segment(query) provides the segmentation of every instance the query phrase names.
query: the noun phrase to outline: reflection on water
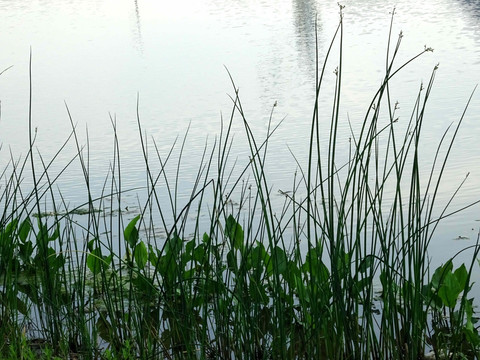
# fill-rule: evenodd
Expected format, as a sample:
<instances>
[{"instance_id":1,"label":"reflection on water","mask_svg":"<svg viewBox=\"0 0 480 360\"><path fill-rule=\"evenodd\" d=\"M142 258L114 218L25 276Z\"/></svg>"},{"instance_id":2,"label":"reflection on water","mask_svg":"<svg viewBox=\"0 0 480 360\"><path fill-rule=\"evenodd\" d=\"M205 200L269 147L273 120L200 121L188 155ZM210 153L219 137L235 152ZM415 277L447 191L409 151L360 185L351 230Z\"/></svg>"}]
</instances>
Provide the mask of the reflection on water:
<instances>
[{"instance_id":1,"label":"reflection on water","mask_svg":"<svg viewBox=\"0 0 480 360\"><path fill-rule=\"evenodd\" d=\"M461 6L465 6L465 10L467 14L473 17L478 18L480 17L480 2L477 0L459 0L458 3Z\"/></svg>"},{"instance_id":2,"label":"reflection on water","mask_svg":"<svg viewBox=\"0 0 480 360\"><path fill-rule=\"evenodd\" d=\"M480 1L472 0L459 0L458 3L460 9L461 9L463 16L462 16L465 20L465 25L464 32L463 36L468 37L474 37L477 44L480 42ZM467 50L470 51L475 52L478 59L476 63L480 64L480 46L474 46Z\"/></svg>"},{"instance_id":3,"label":"reflection on water","mask_svg":"<svg viewBox=\"0 0 480 360\"><path fill-rule=\"evenodd\" d=\"M316 21L319 16L315 0L293 0L293 23L296 33L296 42L298 55L301 60L301 62L306 68L306 73L314 74L315 68L315 45L316 41L315 28L317 25L317 32L322 32L322 21Z\"/></svg>"}]
</instances>

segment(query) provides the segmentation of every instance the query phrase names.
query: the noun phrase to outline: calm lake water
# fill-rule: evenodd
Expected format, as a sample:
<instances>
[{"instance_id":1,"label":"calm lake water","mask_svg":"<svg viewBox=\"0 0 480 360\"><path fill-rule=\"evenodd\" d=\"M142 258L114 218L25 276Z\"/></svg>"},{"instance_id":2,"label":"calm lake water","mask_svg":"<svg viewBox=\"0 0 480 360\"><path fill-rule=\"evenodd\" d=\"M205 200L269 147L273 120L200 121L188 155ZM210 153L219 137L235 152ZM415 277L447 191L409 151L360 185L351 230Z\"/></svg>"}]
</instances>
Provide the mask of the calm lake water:
<instances>
[{"instance_id":1,"label":"calm lake water","mask_svg":"<svg viewBox=\"0 0 480 360\"><path fill-rule=\"evenodd\" d=\"M83 144L89 140L91 181L99 192L112 158L113 141L112 118L116 121L121 153L124 188L145 185L145 175L136 120L137 92L142 125L148 136L154 139L162 154L166 155L177 136L182 137L190 126L182 169L182 187L189 189L195 177L199 160L207 139L210 145L220 130L221 115L228 120L232 104L228 94L234 94L225 66L230 71L238 87L247 119L259 138L266 134L270 112L276 102L273 123L283 122L271 141L268 169L273 191L290 189L296 165L289 150L305 165L315 86L315 17L318 17L319 54L322 59L338 23L338 1L288 0L187 0L180 2L157 0L30 0L18 1L0 0L0 70L14 66L0 76L1 117L0 122L0 165L7 164L10 148L15 157L26 154L28 145L29 52L32 51L33 123L38 129L36 146L47 160L53 156L71 131L65 104L69 107ZM384 74L388 33L392 8L396 6L393 30L395 42L399 31L404 32L397 65L414 56L427 46L435 49L407 67L397 79L391 96L400 103L399 122L408 121L421 82L427 83L435 65L440 64L425 120L422 153L427 160L433 158L435 148L447 126L458 121L473 89L480 79L480 2L472 0L400 0L396 1L344 0L344 58L341 147L346 148L350 136L347 117L354 127L359 125ZM444 202L469 172L470 176L451 207L452 211L480 198L480 95L477 91L470 105L444 178L441 196ZM475 207L444 221L431 252L449 255L475 242L480 224L479 207ZM83 203L86 199L80 166L76 166L58 180L63 193L71 203ZM242 141L242 124L238 120L235 125L237 141L231 156L244 164L249 150ZM73 156L74 144L70 143L60 155L52 172L57 171ZM327 66L326 88L333 89L336 60L334 56ZM328 109L331 99L328 92L321 105ZM124 200L136 205L134 194ZM470 240L453 241L460 236Z\"/></svg>"}]
</instances>

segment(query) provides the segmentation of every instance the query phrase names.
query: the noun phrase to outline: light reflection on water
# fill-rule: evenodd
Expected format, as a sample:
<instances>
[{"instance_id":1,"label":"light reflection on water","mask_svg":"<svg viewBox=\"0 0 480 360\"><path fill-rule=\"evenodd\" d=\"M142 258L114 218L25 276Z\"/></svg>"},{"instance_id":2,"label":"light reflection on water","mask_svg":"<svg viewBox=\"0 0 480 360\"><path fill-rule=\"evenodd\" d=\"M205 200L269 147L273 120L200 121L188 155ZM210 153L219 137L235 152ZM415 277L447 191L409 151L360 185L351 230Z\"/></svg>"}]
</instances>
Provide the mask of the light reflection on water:
<instances>
[{"instance_id":1,"label":"light reflection on water","mask_svg":"<svg viewBox=\"0 0 480 360\"><path fill-rule=\"evenodd\" d=\"M0 138L5 150L10 145L14 154L26 154L28 106L28 60L30 45L33 52L33 121L38 130L37 146L46 159L51 158L71 130L64 103L68 104L82 142L86 142L86 127L90 146L91 179L97 190L101 187L110 165L113 148L112 118L116 121L121 151L124 186L136 186L145 182L136 122L136 99L139 92L141 122L147 134L155 140L160 151L166 154L177 136L181 137L190 126L182 179L185 191L190 188L196 175L187 169L196 169L207 137L211 145L219 132L221 113L228 120L233 90L224 67L230 71L238 87L247 118L259 139L266 134L270 110L276 101L274 123L285 120L271 141L267 168L275 190L291 188L292 176L296 167L288 148L305 164L308 134L314 98L315 44L315 18L318 25L319 54L322 59L339 19L336 2L317 1L245 1L222 0L173 2L148 0L62 1L14 1L0 0L0 12L2 20L0 68L15 66L0 77L0 96L2 103ZM426 158L432 158L435 146L448 125L459 120L472 88L480 81L480 10L477 1L432 0L420 2L406 0L396 2L393 38L402 30L404 34L398 64L417 54L426 44L436 50L407 67L397 80L393 96L400 101L400 123L408 120L421 81L427 83L434 65L441 63L425 122L423 151ZM393 3L367 0L357 1L345 1L345 20L342 131L346 134L339 138L339 149L348 149L348 114L354 128L358 127L383 76L388 30ZM443 182L445 201L469 171L469 180L458 197L457 208L480 197L479 139L480 135L480 102L477 94L471 103ZM445 222L433 251L447 247L453 251L465 245L461 242L452 242L457 236L467 236L474 240L480 216L472 210ZM84 202L81 172L77 166L62 177L64 195L72 202ZM329 122L336 58L334 54L327 67L326 92L321 104L324 114L324 125ZM242 124L238 119L235 128L238 146L232 155L245 163L248 150L242 146ZM74 155L75 147L71 144L59 157L57 171Z\"/></svg>"}]
</instances>

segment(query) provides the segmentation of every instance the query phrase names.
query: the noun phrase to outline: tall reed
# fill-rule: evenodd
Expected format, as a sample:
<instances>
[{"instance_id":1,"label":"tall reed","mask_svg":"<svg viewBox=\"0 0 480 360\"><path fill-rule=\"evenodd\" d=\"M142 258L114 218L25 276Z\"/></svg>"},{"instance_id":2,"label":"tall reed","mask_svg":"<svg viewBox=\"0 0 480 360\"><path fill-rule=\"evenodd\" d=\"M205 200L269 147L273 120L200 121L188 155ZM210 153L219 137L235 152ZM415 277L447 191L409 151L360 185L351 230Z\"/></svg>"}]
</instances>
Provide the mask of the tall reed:
<instances>
[{"instance_id":1,"label":"tall reed","mask_svg":"<svg viewBox=\"0 0 480 360\"><path fill-rule=\"evenodd\" d=\"M3 206L0 221L0 358L61 358L110 359L214 359L244 358L259 359L422 359L429 350L438 358L478 358L480 344L473 302L468 296L472 285L470 281L480 246L471 246L472 262L454 269L453 258L436 270L429 267L428 248L440 219L447 217L450 201L438 211L437 199L444 170L464 113L451 134L446 129L425 180L419 167L422 123L437 70L435 66L427 86L420 88L406 128L397 125L397 106L391 96L391 82L411 62L432 49L426 48L403 64L396 64L403 34L394 42L390 29L383 81L373 97L358 133L352 130L348 160L339 157L339 147L343 86L343 12L322 67L317 56L316 95L310 129L308 163L298 165L290 190L282 193L284 204L279 208L273 200L273 189L267 170L269 142L275 132L273 105L267 133L260 138L250 126L232 76L232 110L212 145L205 145L187 201L178 189L182 178L182 158L188 146L188 134L165 155L161 154L155 139L148 139L141 126L139 99L137 105L138 134L145 167L145 185L135 189L125 189L121 178L124 171L116 120L112 118L112 159L102 189L95 189L91 182L88 137L86 146L82 146L70 109L66 108L73 132L50 162L36 152L31 106L29 116L30 146L28 155L21 161L12 159L1 175L3 182L0 200ZM56 185L63 172L77 162L85 184L85 202L71 210ZM327 127L319 105L335 46L338 50L332 106ZM243 123L250 158L231 161L234 122ZM63 149L73 143L77 155L58 173L52 173L52 164ZM124 193L134 190L140 201L134 213L125 207ZM26 193L22 184L28 165L33 179L33 190ZM177 163L172 155L179 145Z\"/></svg>"}]
</instances>

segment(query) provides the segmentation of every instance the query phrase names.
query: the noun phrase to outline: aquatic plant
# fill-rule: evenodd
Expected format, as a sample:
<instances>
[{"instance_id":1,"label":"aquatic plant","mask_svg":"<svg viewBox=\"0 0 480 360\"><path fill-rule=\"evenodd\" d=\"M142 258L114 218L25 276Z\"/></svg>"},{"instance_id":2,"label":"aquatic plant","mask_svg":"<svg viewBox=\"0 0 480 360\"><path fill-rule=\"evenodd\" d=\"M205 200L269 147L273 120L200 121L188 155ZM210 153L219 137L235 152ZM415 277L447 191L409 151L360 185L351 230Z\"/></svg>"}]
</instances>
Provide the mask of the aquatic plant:
<instances>
[{"instance_id":1,"label":"aquatic plant","mask_svg":"<svg viewBox=\"0 0 480 360\"><path fill-rule=\"evenodd\" d=\"M429 268L428 249L438 223L448 215L448 204L435 213L441 180L462 116L448 141L448 129L439 143L428 179L421 178L419 145L426 106L438 68L434 69L426 87L421 86L408 124L403 128L396 123L396 106L391 97L391 81L412 61L432 49L426 48L405 63L395 66L402 37L401 33L394 48L389 38L384 79L369 105L358 134L352 130L348 160L339 160L338 149L342 79L343 20L342 16L322 67L316 67L316 99L311 123L308 164L298 164L290 191L282 191L284 206L276 209L266 167L269 141L275 134L272 109L267 134L259 141L248 123L235 82L231 116L222 126L213 146L205 146L188 200L182 200L178 190L181 158L189 137L183 139L173 180L166 174L174 148L164 157L153 140L155 156L151 156L137 110L140 145L144 159L147 187L136 189L144 199L134 216L124 208L122 179L121 156L113 120L113 158L100 195L94 195L90 180L88 152L81 145L70 113L72 133L60 150L73 141L78 153L66 167L78 162L84 177L86 202L71 210L55 185L61 173L51 177L51 163L34 151L35 138L30 115L30 150L22 162L13 159L2 174L0 239L0 358L70 357L116 359L269 358L370 359L421 359L430 350L436 358L478 358L480 339L476 326L475 305L469 294L472 286L471 277L480 248L478 242L471 248L472 262L453 268L453 258L435 270ZM337 45L339 50L332 109L326 129L318 106L331 51ZM233 145L232 126L238 120L244 125L250 158L231 163L230 152ZM34 189L27 193L20 184L29 163ZM327 142L326 154L320 145Z\"/></svg>"}]
</instances>

